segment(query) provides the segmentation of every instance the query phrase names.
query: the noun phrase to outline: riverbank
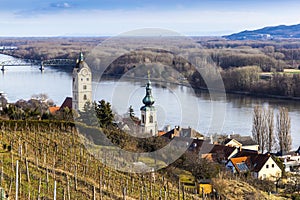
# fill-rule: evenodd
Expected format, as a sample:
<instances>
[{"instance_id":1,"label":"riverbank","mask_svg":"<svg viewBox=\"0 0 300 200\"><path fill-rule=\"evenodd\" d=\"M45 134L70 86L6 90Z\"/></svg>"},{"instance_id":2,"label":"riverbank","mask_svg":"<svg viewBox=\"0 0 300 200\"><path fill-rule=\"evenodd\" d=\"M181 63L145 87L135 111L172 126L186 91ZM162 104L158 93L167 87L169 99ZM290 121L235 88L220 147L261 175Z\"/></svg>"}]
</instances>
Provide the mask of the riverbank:
<instances>
[{"instance_id":1,"label":"riverbank","mask_svg":"<svg viewBox=\"0 0 300 200\"><path fill-rule=\"evenodd\" d=\"M266 94L260 93L256 93L243 91L225 90L226 95L227 94L240 95L257 98L276 99L283 100L300 101L300 97L285 96L275 95ZM179 82L173 82L165 80L153 78L151 78L151 81L159 86L159 83L164 83L171 84L193 88L196 92L197 94L197 91L201 92L205 92L209 93L209 91L207 88L203 87L196 86L191 83L190 84L187 80ZM120 77L122 77L122 80L133 81L141 81L148 80L148 78L144 77L134 77L118 74L119 75L102 74L104 75L100 78L104 78L104 80L119 80ZM222 91L215 89L210 89L211 92L218 92L222 93L224 91ZM96 79L99 80L101 80L100 79Z\"/></svg>"}]
</instances>

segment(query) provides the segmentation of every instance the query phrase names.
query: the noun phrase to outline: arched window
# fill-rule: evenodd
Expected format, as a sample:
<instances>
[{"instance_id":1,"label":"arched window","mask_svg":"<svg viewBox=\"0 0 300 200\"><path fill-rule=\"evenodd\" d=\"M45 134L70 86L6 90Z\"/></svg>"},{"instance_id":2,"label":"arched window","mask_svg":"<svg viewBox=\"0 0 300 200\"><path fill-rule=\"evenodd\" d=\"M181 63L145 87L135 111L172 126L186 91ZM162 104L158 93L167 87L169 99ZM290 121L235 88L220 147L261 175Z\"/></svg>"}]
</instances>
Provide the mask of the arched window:
<instances>
[{"instance_id":1,"label":"arched window","mask_svg":"<svg viewBox=\"0 0 300 200\"><path fill-rule=\"evenodd\" d=\"M153 134L153 130L151 128L150 132L151 136Z\"/></svg>"},{"instance_id":2,"label":"arched window","mask_svg":"<svg viewBox=\"0 0 300 200\"><path fill-rule=\"evenodd\" d=\"M83 89L86 90L87 88L87 86L85 85L83 85Z\"/></svg>"},{"instance_id":3,"label":"arched window","mask_svg":"<svg viewBox=\"0 0 300 200\"><path fill-rule=\"evenodd\" d=\"M142 115L142 122L144 125L145 121L145 115Z\"/></svg>"},{"instance_id":4,"label":"arched window","mask_svg":"<svg viewBox=\"0 0 300 200\"><path fill-rule=\"evenodd\" d=\"M83 99L86 100L87 100L87 98L86 94L84 94Z\"/></svg>"},{"instance_id":5,"label":"arched window","mask_svg":"<svg viewBox=\"0 0 300 200\"><path fill-rule=\"evenodd\" d=\"M149 122L152 123L153 123L153 117L154 116L150 115Z\"/></svg>"}]
</instances>

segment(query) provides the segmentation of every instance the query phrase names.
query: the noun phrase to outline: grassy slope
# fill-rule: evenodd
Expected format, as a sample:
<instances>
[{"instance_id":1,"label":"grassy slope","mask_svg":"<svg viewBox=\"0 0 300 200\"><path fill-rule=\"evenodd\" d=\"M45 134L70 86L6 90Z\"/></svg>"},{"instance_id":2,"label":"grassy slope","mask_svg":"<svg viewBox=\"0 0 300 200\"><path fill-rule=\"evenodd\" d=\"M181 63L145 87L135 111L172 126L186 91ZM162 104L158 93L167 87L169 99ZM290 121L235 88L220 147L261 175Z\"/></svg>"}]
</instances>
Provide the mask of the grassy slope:
<instances>
[{"instance_id":1,"label":"grassy slope","mask_svg":"<svg viewBox=\"0 0 300 200\"><path fill-rule=\"evenodd\" d=\"M284 198L275 196L272 194L269 195L265 192L258 190L252 186L247 183L240 180L221 178L216 178L214 179L213 180L214 184L219 191L219 194L224 198L228 200L244 199L251 200L277 200L286 199Z\"/></svg>"}]
</instances>

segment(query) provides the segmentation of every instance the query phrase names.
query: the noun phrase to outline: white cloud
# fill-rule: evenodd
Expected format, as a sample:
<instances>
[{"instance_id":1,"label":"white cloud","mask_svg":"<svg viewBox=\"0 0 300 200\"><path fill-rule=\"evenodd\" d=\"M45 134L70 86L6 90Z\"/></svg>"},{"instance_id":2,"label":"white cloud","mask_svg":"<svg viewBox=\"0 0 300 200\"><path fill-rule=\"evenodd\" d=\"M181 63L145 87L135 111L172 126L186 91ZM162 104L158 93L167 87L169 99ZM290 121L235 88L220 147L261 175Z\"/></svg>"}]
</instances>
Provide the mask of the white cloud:
<instances>
[{"instance_id":1,"label":"white cloud","mask_svg":"<svg viewBox=\"0 0 300 200\"><path fill-rule=\"evenodd\" d=\"M63 3L55 3L51 4L52 7L61 8L71 8L72 7L69 3L65 2Z\"/></svg>"}]
</instances>

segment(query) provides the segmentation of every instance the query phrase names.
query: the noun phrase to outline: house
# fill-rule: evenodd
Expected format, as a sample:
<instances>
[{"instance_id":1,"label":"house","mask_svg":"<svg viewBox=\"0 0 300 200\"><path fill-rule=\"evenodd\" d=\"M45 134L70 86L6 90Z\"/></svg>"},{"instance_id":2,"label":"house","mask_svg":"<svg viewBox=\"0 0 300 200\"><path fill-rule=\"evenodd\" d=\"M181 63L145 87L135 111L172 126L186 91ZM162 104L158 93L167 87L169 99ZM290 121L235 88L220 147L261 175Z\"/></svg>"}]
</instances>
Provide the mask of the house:
<instances>
[{"instance_id":1,"label":"house","mask_svg":"<svg viewBox=\"0 0 300 200\"><path fill-rule=\"evenodd\" d=\"M282 171L280 168L270 155L271 154L259 154L256 156L250 156L251 161L253 168L251 171L253 173L251 173L254 178L261 179L268 179L272 180L276 178L281 177L282 173Z\"/></svg>"},{"instance_id":2,"label":"house","mask_svg":"<svg viewBox=\"0 0 300 200\"><path fill-rule=\"evenodd\" d=\"M62 104L61 106L53 106L49 107L47 112L51 114L55 114L58 111L62 111L66 108L70 109L71 111L72 109L72 98L70 97L66 97L66 98Z\"/></svg>"},{"instance_id":3,"label":"house","mask_svg":"<svg viewBox=\"0 0 300 200\"><path fill-rule=\"evenodd\" d=\"M175 126L175 128L166 132L166 133L160 136L166 137L170 139L172 139L174 137L185 137L197 139L204 139L204 136L198 132L194 129L190 127L186 128L183 128L179 126Z\"/></svg>"},{"instance_id":4,"label":"house","mask_svg":"<svg viewBox=\"0 0 300 200\"><path fill-rule=\"evenodd\" d=\"M241 136L238 134L231 134L233 135L228 135L228 139L227 137L222 143L223 144L226 146L231 146L240 148L245 149L258 151L259 149L259 145L249 136Z\"/></svg>"},{"instance_id":5,"label":"house","mask_svg":"<svg viewBox=\"0 0 300 200\"><path fill-rule=\"evenodd\" d=\"M279 156L283 161L283 163L285 167L285 171L288 172L295 172L299 171L300 167L300 156L298 152L299 152L299 148L297 151L293 152L285 153L287 154Z\"/></svg>"},{"instance_id":6,"label":"house","mask_svg":"<svg viewBox=\"0 0 300 200\"><path fill-rule=\"evenodd\" d=\"M213 161L225 164L228 160L236 155L239 151L239 149L238 148L221 145L213 145L213 147L208 154L203 154L202 157L205 158L211 157Z\"/></svg>"},{"instance_id":7,"label":"house","mask_svg":"<svg viewBox=\"0 0 300 200\"><path fill-rule=\"evenodd\" d=\"M250 172L253 177L257 179L268 179L272 180L276 178L281 177L282 172L280 168L274 160L270 155L271 154L260 154L250 153L246 156L239 156L232 158L229 159L225 166L228 169L232 172L241 174L242 173Z\"/></svg>"},{"instance_id":8,"label":"house","mask_svg":"<svg viewBox=\"0 0 300 200\"><path fill-rule=\"evenodd\" d=\"M204 158L214 162L224 163L224 165L227 161L229 159L236 155L238 152L239 151L238 148L215 144L211 144L210 142L200 139L193 139L193 140L188 150L196 153L202 158Z\"/></svg>"}]
</instances>

